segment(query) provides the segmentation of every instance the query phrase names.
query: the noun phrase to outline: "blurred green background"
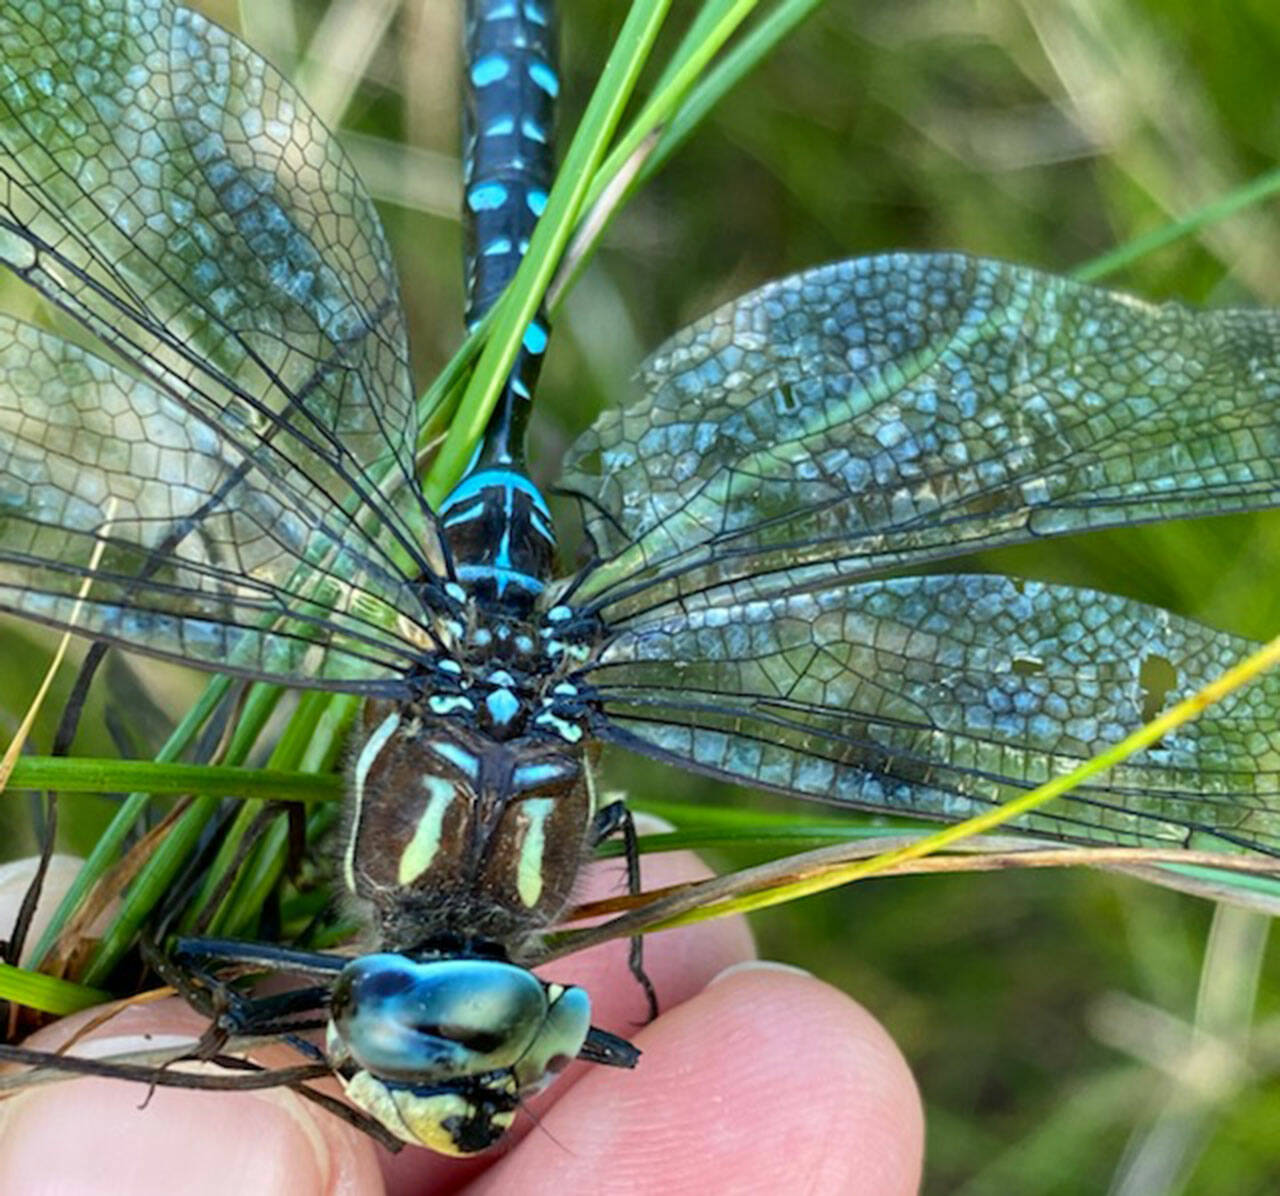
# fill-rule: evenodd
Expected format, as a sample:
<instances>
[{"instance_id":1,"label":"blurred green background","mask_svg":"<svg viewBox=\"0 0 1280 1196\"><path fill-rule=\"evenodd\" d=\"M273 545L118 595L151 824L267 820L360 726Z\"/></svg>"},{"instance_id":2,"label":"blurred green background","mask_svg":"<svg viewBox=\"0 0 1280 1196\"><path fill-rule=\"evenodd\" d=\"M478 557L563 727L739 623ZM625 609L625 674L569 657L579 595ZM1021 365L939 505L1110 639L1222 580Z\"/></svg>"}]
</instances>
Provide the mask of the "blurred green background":
<instances>
[{"instance_id":1,"label":"blurred green background","mask_svg":"<svg viewBox=\"0 0 1280 1196\"><path fill-rule=\"evenodd\" d=\"M1265 0L1206 5L1184 0L830 0L770 61L744 83L620 217L560 320L538 402L531 452L541 481L553 480L562 450L598 411L626 399L631 372L647 348L716 304L774 277L827 260L892 248L956 248L1062 271L1224 195L1280 163L1280 11ZM916 1071L929 1111L928 1193L1256 1193L1280 1191L1280 959L1265 953L1255 1009L1252 978L1263 929L1243 915L1223 918L1200 1018L1220 1032L1214 1048L1192 1049L1211 906L1130 880L1083 872L878 880L758 917L761 948L851 991L891 1028ZM248 40L289 75L344 138L381 205L399 263L419 380L424 386L461 339L460 233L456 218L459 2L336 5L250 0L199 6ZM1129 593L1256 638L1280 630L1280 601L1269 566L1280 550L1280 517L1219 519L1084 537L985 558L982 566ZM1280 203L1269 202L1144 259L1111 282L1149 298L1216 304L1280 302ZM571 129L622 16L623 4L562 0L563 126ZM149 664L98 687L144 716L123 731L143 747L200 682ZM3 731L15 726L47 658L39 635L4 627ZM729 790L621 756L607 761L606 783L634 796L733 797ZM11 856L31 844L25 804L0 803L0 841ZM95 698L76 750L112 753L103 701ZM83 849L94 821L69 813L68 847ZM4 282L4 307L30 314L30 301ZM33 741L47 751L47 718Z\"/></svg>"}]
</instances>

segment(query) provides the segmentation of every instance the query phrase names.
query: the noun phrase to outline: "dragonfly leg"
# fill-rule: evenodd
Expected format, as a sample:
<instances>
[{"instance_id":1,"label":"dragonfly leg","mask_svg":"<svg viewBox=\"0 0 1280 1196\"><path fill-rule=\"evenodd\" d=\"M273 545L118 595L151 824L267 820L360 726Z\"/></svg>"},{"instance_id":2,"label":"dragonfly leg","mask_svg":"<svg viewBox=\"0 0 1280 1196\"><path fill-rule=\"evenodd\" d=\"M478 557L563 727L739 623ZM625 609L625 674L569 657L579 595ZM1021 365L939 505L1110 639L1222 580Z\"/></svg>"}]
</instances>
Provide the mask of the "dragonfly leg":
<instances>
[{"instance_id":1,"label":"dragonfly leg","mask_svg":"<svg viewBox=\"0 0 1280 1196\"><path fill-rule=\"evenodd\" d=\"M340 956L214 938L184 938L176 940L172 955L167 956L153 943L143 941L143 952L151 966L195 1008L211 1017L211 1024L187 1057L212 1062L228 1070L266 1071L251 1061L222 1053L229 1039L238 1035L276 1036L314 1064L333 1070L323 1049L300 1034L324 1027L332 984L324 983L261 997L248 997L215 974L219 967L238 966L294 968L314 976L336 975L346 960ZM394 1153L405 1144L375 1118L341 1100L314 1089L301 1079L284 1085L377 1141ZM635 1049L628 1064L626 1050L612 1052L602 1047L614 1066L634 1066ZM316 1011L316 1016L304 1019L297 1014ZM173 1083L166 1077L152 1083Z\"/></svg>"},{"instance_id":2,"label":"dragonfly leg","mask_svg":"<svg viewBox=\"0 0 1280 1196\"><path fill-rule=\"evenodd\" d=\"M641 882L638 840L632 813L622 799L606 805L596 813L593 825L593 847L615 834L621 834L626 865L628 893L637 897L641 891ZM629 969L643 990L647 1004L647 1022L658 1017L659 1007L655 989L643 966L643 938L639 934L630 938L628 961Z\"/></svg>"},{"instance_id":3,"label":"dragonfly leg","mask_svg":"<svg viewBox=\"0 0 1280 1196\"><path fill-rule=\"evenodd\" d=\"M229 1037L237 1035L281 1035L312 1058L324 1055L295 1035L325 1026L331 985L324 982L261 997L245 995L217 974L220 969L230 966L270 967L282 971L296 963L313 976L333 974L342 966L337 957L228 940L191 938L177 940L172 956L164 956L153 944L143 949L152 967L196 1009L213 1019L196 1052L202 1057L222 1049Z\"/></svg>"},{"instance_id":4,"label":"dragonfly leg","mask_svg":"<svg viewBox=\"0 0 1280 1196\"><path fill-rule=\"evenodd\" d=\"M634 1069L642 1052L626 1040L608 1031L592 1026L577 1058L602 1065Z\"/></svg>"},{"instance_id":5,"label":"dragonfly leg","mask_svg":"<svg viewBox=\"0 0 1280 1196\"><path fill-rule=\"evenodd\" d=\"M350 961L350 957L332 953L309 951L269 944L229 939L197 937L180 937L174 941L171 958L192 971L200 970L201 965L210 965L214 968L242 965L253 966L275 971L288 971L319 979L335 978Z\"/></svg>"}]
</instances>

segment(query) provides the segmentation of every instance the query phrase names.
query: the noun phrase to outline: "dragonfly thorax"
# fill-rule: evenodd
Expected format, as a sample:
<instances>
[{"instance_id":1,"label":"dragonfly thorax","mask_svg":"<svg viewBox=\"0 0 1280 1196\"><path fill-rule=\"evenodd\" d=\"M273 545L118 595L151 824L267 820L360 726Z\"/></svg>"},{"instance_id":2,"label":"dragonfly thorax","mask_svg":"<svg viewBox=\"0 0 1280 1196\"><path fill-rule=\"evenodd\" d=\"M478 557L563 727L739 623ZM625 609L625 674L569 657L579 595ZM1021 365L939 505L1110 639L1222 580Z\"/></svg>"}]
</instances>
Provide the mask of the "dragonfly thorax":
<instances>
[{"instance_id":1,"label":"dragonfly thorax","mask_svg":"<svg viewBox=\"0 0 1280 1196\"><path fill-rule=\"evenodd\" d=\"M451 650L435 653L424 660L418 679L421 695L419 703L426 712L498 742L555 741L572 746L582 741L590 715L589 688L578 684L583 661L589 659L602 640L593 624L586 636L565 635L562 629L544 621L540 624L495 617L468 602L464 620L451 620Z\"/></svg>"},{"instance_id":2,"label":"dragonfly thorax","mask_svg":"<svg viewBox=\"0 0 1280 1196\"><path fill-rule=\"evenodd\" d=\"M431 949L462 927L473 938L498 943L503 954L518 956L524 943L562 913L579 867L590 849L593 806L567 695L544 698L530 713L520 713L524 732L501 739L493 733L485 707L524 707L512 690L490 684L450 694L455 706L447 715L434 712L440 694L419 702L370 706L367 735L352 759L350 819L343 874L348 892L367 913L379 945L398 952Z\"/></svg>"}]
</instances>

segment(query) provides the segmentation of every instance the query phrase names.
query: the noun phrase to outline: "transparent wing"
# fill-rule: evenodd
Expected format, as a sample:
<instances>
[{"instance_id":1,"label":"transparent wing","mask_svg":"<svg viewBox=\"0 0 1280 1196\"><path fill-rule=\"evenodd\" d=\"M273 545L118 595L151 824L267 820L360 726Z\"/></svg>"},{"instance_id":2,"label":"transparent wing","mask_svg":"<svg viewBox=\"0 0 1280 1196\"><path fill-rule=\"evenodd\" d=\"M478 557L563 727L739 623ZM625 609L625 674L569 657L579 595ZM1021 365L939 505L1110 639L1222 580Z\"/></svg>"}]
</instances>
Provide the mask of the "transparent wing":
<instances>
[{"instance_id":1,"label":"transparent wing","mask_svg":"<svg viewBox=\"0 0 1280 1196\"><path fill-rule=\"evenodd\" d=\"M1068 770L1212 680L1251 650L1248 642L1134 601L1092 591L977 574L872 581L763 601L706 603L636 621L616 637L589 676L605 705L602 737L688 767L781 792L885 812L960 820ZM1244 845L1280 855L1280 678L1268 674L1112 772L1016 824L1054 838L1126 845Z\"/></svg>"},{"instance_id":2,"label":"transparent wing","mask_svg":"<svg viewBox=\"0 0 1280 1196\"><path fill-rule=\"evenodd\" d=\"M400 629L422 604L410 584L367 554L365 540L346 541L332 526L341 513L321 495L296 493L267 463L238 451L228 437L150 386L63 340L0 314L0 607L151 653L288 683L382 690L412 667L416 651Z\"/></svg>"},{"instance_id":3,"label":"transparent wing","mask_svg":"<svg viewBox=\"0 0 1280 1196\"><path fill-rule=\"evenodd\" d=\"M357 503L376 512L367 532L370 551L421 563L420 509L413 479L414 404L396 279L377 213L342 150L281 76L234 37L194 13L158 0L107 0L94 6L0 2L0 261L85 325L164 393L215 430L231 454L252 454L299 493L334 495L352 526ZM400 498L393 504L379 496L373 479L387 470Z\"/></svg>"},{"instance_id":4,"label":"transparent wing","mask_svg":"<svg viewBox=\"0 0 1280 1196\"><path fill-rule=\"evenodd\" d=\"M573 446L563 486L584 496L590 532L606 558L580 585L614 620L726 582L758 597L1029 539L1108 525L1275 505L1280 499L1280 315L1265 310L1194 312L1173 304L1158 306L1013 265L962 256L897 254L837 263L776 282L723 307L671 339L642 369L643 397L634 406L606 414Z\"/></svg>"}]
</instances>

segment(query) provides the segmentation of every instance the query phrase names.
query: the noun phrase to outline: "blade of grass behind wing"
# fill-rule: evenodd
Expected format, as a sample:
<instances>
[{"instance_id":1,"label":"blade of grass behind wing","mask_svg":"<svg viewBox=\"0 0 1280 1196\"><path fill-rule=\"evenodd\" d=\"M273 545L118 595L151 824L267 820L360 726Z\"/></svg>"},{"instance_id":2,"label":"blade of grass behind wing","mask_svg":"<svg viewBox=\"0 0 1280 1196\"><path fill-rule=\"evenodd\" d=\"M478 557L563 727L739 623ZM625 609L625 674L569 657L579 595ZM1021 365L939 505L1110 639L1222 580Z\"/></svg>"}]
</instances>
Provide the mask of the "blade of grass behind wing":
<instances>
[{"instance_id":1,"label":"blade of grass behind wing","mask_svg":"<svg viewBox=\"0 0 1280 1196\"><path fill-rule=\"evenodd\" d=\"M588 932L570 932L557 941L556 954L616 935L669 929L721 916L767 908L889 871L990 831L1066 793L1153 744L1218 701L1280 662L1280 637L1275 638L1221 676L1110 747L1069 772L973 817L875 856L818 870L803 878L700 903L677 897L667 908L660 901ZM1223 854L1223 868L1233 866L1236 857ZM1079 853L1087 858L1088 848Z\"/></svg>"},{"instance_id":2,"label":"blade of grass behind wing","mask_svg":"<svg viewBox=\"0 0 1280 1196\"><path fill-rule=\"evenodd\" d=\"M585 225L577 231L562 274L555 279L550 298L553 311L584 270L614 216L641 185L655 175L721 99L746 78L775 47L814 11L823 0L783 0L710 70L707 65L741 23L751 6L707 4L661 77L650 100L601 167L587 196ZM614 184L630 171L622 186ZM633 168L632 157L642 158ZM596 210L607 203L608 211Z\"/></svg>"}]
</instances>

